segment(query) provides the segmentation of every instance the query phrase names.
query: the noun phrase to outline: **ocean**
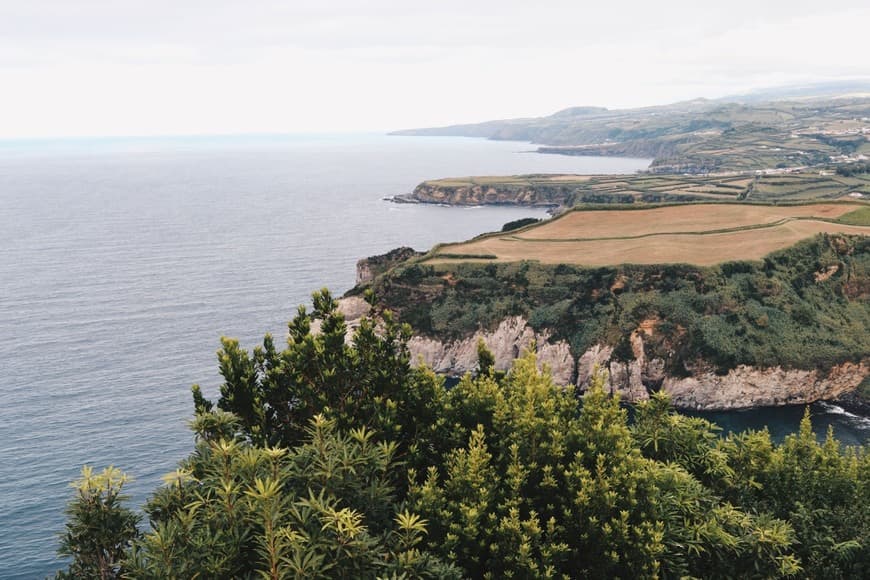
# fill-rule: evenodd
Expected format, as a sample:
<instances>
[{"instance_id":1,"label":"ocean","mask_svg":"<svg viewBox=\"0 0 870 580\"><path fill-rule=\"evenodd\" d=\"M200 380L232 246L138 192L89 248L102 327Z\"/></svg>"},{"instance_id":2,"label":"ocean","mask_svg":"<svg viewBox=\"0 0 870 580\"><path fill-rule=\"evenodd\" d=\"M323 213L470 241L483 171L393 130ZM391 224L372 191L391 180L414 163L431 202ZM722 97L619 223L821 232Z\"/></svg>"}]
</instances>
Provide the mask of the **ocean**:
<instances>
[{"instance_id":1,"label":"ocean","mask_svg":"<svg viewBox=\"0 0 870 580\"><path fill-rule=\"evenodd\" d=\"M194 443L186 425L192 413L189 385L200 382L206 395L215 398L220 381L215 356L221 335L236 337L251 349L267 331L280 338L299 303L307 303L312 291L327 286L338 296L354 284L356 260L404 245L426 250L437 242L463 240L522 217L544 217L543 210L500 207L460 208L392 204L382 198L408 192L423 179L449 176L559 172L618 173L644 169L649 160L570 157L532 153L530 144L459 138L395 137L368 135L335 135L86 139L0 142L0 461L0 578L42 578L64 565L54 554L65 519L63 510L82 465L118 466L136 479L127 489L137 506ZM870 423L831 405L816 405L820 428L832 423L844 442L867 441ZM722 414L729 428L760 423L784 430L796 428L800 409Z\"/></svg>"}]
</instances>

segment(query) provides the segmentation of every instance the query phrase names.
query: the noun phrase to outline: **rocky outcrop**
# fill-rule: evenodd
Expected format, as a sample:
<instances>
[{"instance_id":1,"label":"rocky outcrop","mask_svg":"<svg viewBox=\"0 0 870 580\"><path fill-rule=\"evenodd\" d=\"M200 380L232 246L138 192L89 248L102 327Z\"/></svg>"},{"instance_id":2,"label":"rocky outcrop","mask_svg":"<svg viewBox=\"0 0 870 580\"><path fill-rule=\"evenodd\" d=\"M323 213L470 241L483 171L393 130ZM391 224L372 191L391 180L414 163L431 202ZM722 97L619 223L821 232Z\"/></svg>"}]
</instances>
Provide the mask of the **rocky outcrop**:
<instances>
[{"instance_id":1,"label":"rocky outcrop","mask_svg":"<svg viewBox=\"0 0 870 580\"><path fill-rule=\"evenodd\" d=\"M565 209L581 203L606 204L643 202L648 203L700 201L704 197L691 195L682 192L674 194L662 191L606 191L588 186L580 176L556 176L541 177L535 176L521 176L529 179L513 181L510 177L503 182L481 184L463 180L446 180L425 182L417 186L412 193L386 198L396 203L417 203L459 206L501 205L547 208L551 214L556 215Z\"/></svg>"},{"instance_id":2,"label":"rocky outcrop","mask_svg":"<svg viewBox=\"0 0 870 580\"><path fill-rule=\"evenodd\" d=\"M637 329L630 338L634 359L630 361L619 361L612 358L613 349L603 345L595 345L578 358L577 384L581 391L588 387L595 366L608 370L609 375L606 386L611 393L619 393L624 401L635 402L647 400L651 392L663 391L669 394L675 407L698 410L726 410L808 403L835 398L854 390L870 373L870 358L854 364L849 362L836 366L827 373L816 370L784 369L780 367L762 368L741 365L724 375L719 375L701 361L689 369L690 375L686 377L668 376L665 371L665 361L659 358L648 359L644 351L643 330Z\"/></svg>"},{"instance_id":3,"label":"rocky outcrop","mask_svg":"<svg viewBox=\"0 0 870 580\"><path fill-rule=\"evenodd\" d=\"M396 196L395 201L407 201L458 206L499 205L512 205L553 208L565 206L573 196L575 188L565 186L519 185L506 184L492 185L471 184L449 185L437 182L424 182L416 187L410 195Z\"/></svg>"},{"instance_id":4,"label":"rocky outcrop","mask_svg":"<svg viewBox=\"0 0 870 580\"><path fill-rule=\"evenodd\" d=\"M364 258L358 261L356 267L356 284L361 285L371 282L374 278L400 263L415 257L423 255L423 252L418 252L409 247L400 247L390 251L385 254Z\"/></svg>"},{"instance_id":5,"label":"rocky outcrop","mask_svg":"<svg viewBox=\"0 0 870 580\"><path fill-rule=\"evenodd\" d=\"M807 403L835 398L856 388L870 372L870 365L866 360L859 363L843 363L824 373L817 370L784 369L780 367L762 369L741 365L722 376L709 372L701 372L685 378L666 377L661 389L669 394L674 405L681 408L704 410L723 410L765 406L776 406Z\"/></svg>"},{"instance_id":6,"label":"rocky outcrop","mask_svg":"<svg viewBox=\"0 0 870 580\"><path fill-rule=\"evenodd\" d=\"M446 342L435 339L417 336L411 338L408 345L415 364L425 364L437 372L455 376L477 369L477 345L479 339L483 339L489 350L494 353L496 370L509 370L514 360L534 344L537 354L539 366L549 368L555 381L562 384L570 384L574 371L574 360L567 342L562 341L551 343L547 334L536 333L521 316L506 318L494 331L488 332L479 331L470 337L459 340Z\"/></svg>"},{"instance_id":7,"label":"rocky outcrop","mask_svg":"<svg viewBox=\"0 0 870 580\"><path fill-rule=\"evenodd\" d=\"M566 341L552 343L548 333L536 333L521 316L506 318L494 331L488 332L479 331L470 337L454 341L445 341L414 335L408 343L413 366L424 364L437 372L451 376L460 376L477 368L478 362L477 348L478 340L482 339L494 355L496 370L508 371L515 359L534 345L540 369L547 368L552 373L554 381L560 384L570 384L574 374L574 358ZM344 315L348 330L346 340L350 341L362 318L370 313L371 307L363 298L350 296L338 300L338 310ZM313 333L320 331L320 321L314 320L311 327Z\"/></svg>"},{"instance_id":8,"label":"rocky outcrop","mask_svg":"<svg viewBox=\"0 0 870 580\"><path fill-rule=\"evenodd\" d=\"M577 369L577 385L584 389L589 385L595 371L599 368L607 369L613 352L613 347L598 344L600 345L595 345L584 353L578 358Z\"/></svg>"},{"instance_id":9,"label":"rocky outcrop","mask_svg":"<svg viewBox=\"0 0 870 580\"><path fill-rule=\"evenodd\" d=\"M845 393L833 400L833 402L848 412L860 416L870 418L870 398L863 396L860 387L859 389Z\"/></svg>"},{"instance_id":10,"label":"rocky outcrop","mask_svg":"<svg viewBox=\"0 0 870 580\"><path fill-rule=\"evenodd\" d=\"M634 357L633 361L610 361L608 383L612 393L619 392L624 399L636 402L649 400L649 393L644 383L644 375L646 367L646 360L643 341L639 333L636 331L631 334L630 340Z\"/></svg>"},{"instance_id":11,"label":"rocky outcrop","mask_svg":"<svg viewBox=\"0 0 870 580\"><path fill-rule=\"evenodd\" d=\"M351 341L354 332L359 326L361 319L366 316L371 312L371 305L363 298L356 296L350 296L338 299L338 309L344 317L347 328L346 339L347 344ZM319 334L321 327L321 320L313 320L311 323L311 332L315 334Z\"/></svg>"},{"instance_id":12,"label":"rocky outcrop","mask_svg":"<svg viewBox=\"0 0 870 580\"><path fill-rule=\"evenodd\" d=\"M656 320L646 321L629 336L633 360L617 360L612 347L604 344L595 344L575 359L566 341L552 341L550 334L535 332L522 316L505 318L493 331L479 331L468 337L456 340L441 340L429 337L413 336L408 344L413 364L425 364L437 372L457 377L477 368L477 342L482 338L494 355L496 370L509 370L515 358L533 345L537 353L539 366L549 368L556 383L564 384L574 383L581 392L587 388L596 369L607 370L606 390L629 402L640 402L648 399L651 393L661 390L669 394L674 405L679 408L699 410L725 410L808 403L832 399L855 390L865 377L870 376L870 356L859 362L848 362L835 366L829 371L753 367L741 365L724 375L716 374L713 368L701 361L688 368L689 376L677 377L666 374L666 362L660 358L648 358L645 351L644 338L655 332ZM360 318L369 312L369 305L359 297L349 297L339 300L339 308L345 315L350 331L357 326Z\"/></svg>"}]
</instances>

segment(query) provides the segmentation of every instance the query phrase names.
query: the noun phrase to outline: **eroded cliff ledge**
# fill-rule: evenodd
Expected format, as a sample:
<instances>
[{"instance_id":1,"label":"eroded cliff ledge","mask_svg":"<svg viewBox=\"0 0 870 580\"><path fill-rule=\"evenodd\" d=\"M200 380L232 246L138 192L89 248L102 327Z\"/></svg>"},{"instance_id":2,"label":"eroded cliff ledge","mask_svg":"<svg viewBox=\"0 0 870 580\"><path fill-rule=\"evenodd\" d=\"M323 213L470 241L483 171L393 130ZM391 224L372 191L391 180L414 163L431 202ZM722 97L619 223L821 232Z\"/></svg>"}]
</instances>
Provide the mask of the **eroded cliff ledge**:
<instances>
[{"instance_id":1,"label":"eroded cliff ledge","mask_svg":"<svg viewBox=\"0 0 870 580\"><path fill-rule=\"evenodd\" d=\"M711 365L699 359L688 368L689 376L674 376L666 373L667 363L662 357L647 357L645 339L651 329L649 324L638 327L630 336L631 358L623 361L614 354L614 347L597 343L577 357L572 354L569 344L562 340L553 341L548 333L536 332L522 316L506 317L493 331L479 331L468 337L450 340L443 340L415 335L408 344L414 365L425 364L437 372L451 376L459 376L477 369L477 342L481 338L493 353L497 370L508 370L521 352L534 346L540 367L549 369L558 384L575 384L581 391L586 388L596 367L608 370L607 388L629 402L640 402L648 399L651 393L661 390L669 394L675 407L696 410L723 410L810 403L834 398L854 390L870 372L870 356L858 362L846 362L835 366L828 371L756 367L740 365L724 374L717 374ZM339 307L346 317L349 329L355 328L360 318L368 313L368 304L360 297L347 297L339 300Z\"/></svg>"},{"instance_id":2,"label":"eroded cliff ledge","mask_svg":"<svg viewBox=\"0 0 870 580\"><path fill-rule=\"evenodd\" d=\"M574 188L569 185L546 185L526 183L506 183L492 184L470 183L454 183L446 181L421 182L410 195L397 196L393 199L399 202L426 203L459 206L500 205L513 205L535 207L564 207L573 198Z\"/></svg>"},{"instance_id":3,"label":"eroded cliff ledge","mask_svg":"<svg viewBox=\"0 0 870 580\"><path fill-rule=\"evenodd\" d=\"M369 283L377 276L382 274L394 266L400 263L424 254L409 247L400 247L383 254L361 259L357 262L356 269L356 285L363 285Z\"/></svg>"}]
</instances>

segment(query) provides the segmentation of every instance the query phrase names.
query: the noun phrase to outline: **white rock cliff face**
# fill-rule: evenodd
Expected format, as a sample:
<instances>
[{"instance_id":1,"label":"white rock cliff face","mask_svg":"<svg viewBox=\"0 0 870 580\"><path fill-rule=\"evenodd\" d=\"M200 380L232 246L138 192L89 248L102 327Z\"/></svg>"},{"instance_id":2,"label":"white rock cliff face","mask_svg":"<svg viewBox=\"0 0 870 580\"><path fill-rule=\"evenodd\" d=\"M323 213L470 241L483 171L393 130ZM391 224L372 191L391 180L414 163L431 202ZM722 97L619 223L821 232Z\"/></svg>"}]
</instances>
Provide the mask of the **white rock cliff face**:
<instances>
[{"instance_id":1,"label":"white rock cliff face","mask_svg":"<svg viewBox=\"0 0 870 580\"><path fill-rule=\"evenodd\" d=\"M661 389L670 394L673 405L682 408L712 410L736 409L750 407L808 403L824 399L830 399L855 389L870 372L868 360L857 363L844 363L835 367L828 373L775 367L768 369L760 369L743 365L737 367L724 376L718 376L708 371L685 378L666 377Z\"/></svg>"},{"instance_id":2,"label":"white rock cliff face","mask_svg":"<svg viewBox=\"0 0 870 580\"><path fill-rule=\"evenodd\" d=\"M540 368L548 367L556 383L569 384L572 378L575 364L568 344L563 341L550 344L548 335L535 333L521 316L504 319L495 331L489 332L478 332L468 338L448 342L417 336L412 337L408 344L413 360L416 364L424 363L437 372L453 375L460 375L477 368L477 342L482 338L495 357L495 366L497 370L508 370L515 359L534 343Z\"/></svg>"},{"instance_id":3,"label":"white rock cliff face","mask_svg":"<svg viewBox=\"0 0 870 580\"><path fill-rule=\"evenodd\" d=\"M870 357L856 363L842 363L826 374L815 370L784 369L779 366L765 369L741 365L724 375L718 375L701 363L691 370L690 377L675 377L666 375L664 361L658 358L648 359L644 350L643 333L640 328L630 336L634 360L625 362L613 359L613 347L601 344L594 345L575 360L566 341L551 342L548 334L535 332L521 315L504 319L494 331L479 331L467 338L450 341L414 336L408 344L413 364L425 364L437 372L457 376L477 369L477 343L481 337L494 355L496 370L508 370L519 355L534 343L540 368L548 367L557 384L570 384L573 380L581 391L587 388L596 367L608 370L607 390L630 402L648 400L651 390L659 389L669 394L675 407L700 410L722 410L809 403L819 400L830 399L855 389L870 372ZM340 299L339 308L346 316L349 329L357 327L359 318L368 312L367 304L359 298Z\"/></svg>"}]
</instances>

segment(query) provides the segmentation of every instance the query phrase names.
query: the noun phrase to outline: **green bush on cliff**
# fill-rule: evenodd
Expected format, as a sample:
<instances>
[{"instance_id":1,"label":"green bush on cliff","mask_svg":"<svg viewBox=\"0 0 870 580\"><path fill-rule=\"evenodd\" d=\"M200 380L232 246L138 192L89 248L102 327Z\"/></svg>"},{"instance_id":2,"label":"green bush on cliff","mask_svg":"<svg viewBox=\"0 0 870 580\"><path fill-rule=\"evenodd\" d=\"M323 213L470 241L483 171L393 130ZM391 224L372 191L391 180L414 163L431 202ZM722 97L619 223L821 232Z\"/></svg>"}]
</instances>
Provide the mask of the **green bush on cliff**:
<instances>
[{"instance_id":1,"label":"green bush on cliff","mask_svg":"<svg viewBox=\"0 0 870 580\"><path fill-rule=\"evenodd\" d=\"M542 221L538 218L522 218L517 220L511 221L503 225L501 232L507 232L516 230L532 224Z\"/></svg>"}]
</instances>

